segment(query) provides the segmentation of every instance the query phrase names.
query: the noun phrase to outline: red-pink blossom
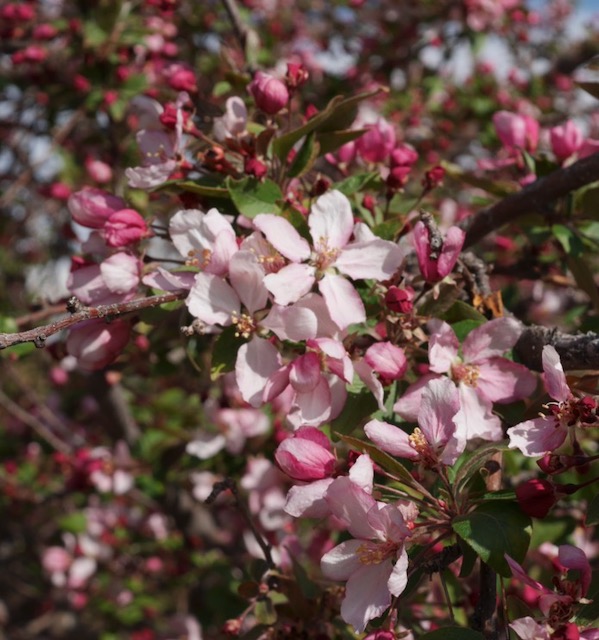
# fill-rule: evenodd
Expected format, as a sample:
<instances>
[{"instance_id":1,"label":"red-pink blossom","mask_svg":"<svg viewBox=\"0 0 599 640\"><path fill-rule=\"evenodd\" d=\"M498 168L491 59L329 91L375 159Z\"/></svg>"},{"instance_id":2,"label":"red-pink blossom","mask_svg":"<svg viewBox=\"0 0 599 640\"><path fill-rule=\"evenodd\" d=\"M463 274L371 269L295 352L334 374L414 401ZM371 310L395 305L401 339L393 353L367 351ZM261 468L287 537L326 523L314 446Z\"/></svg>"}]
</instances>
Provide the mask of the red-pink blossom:
<instances>
[{"instance_id":1,"label":"red-pink blossom","mask_svg":"<svg viewBox=\"0 0 599 640\"><path fill-rule=\"evenodd\" d=\"M451 273L461 251L465 238L465 232L455 225L449 228L444 238L438 238L441 242L440 246L433 247L431 240L431 230L420 220L414 227L413 235L419 266L424 279L430 283L438 282Z\"/></svg>"},{"instance_id":2,"label":"red-pink blossom","mask_svg":"<svg viewBox=\"0 0 599 640\"><path fill-rule=\"evenodd\" d=\"M128 322L119 319L109 324L102 320L93 320L77 326L71 330L66 343L67 352L76 358L78 365L81 369L90 371L104 368L118 357L128 342L131 330Z\"/></svg>"},{"instance_id":3,"label":"red-pink blossom","mask_svg":"<svg viewBox=\"0 0 599 640\"><path fill-rule=\"evenodd\" d=\"M74 221L83 226L94 229L99 229L103 228L108 218L116 212L126 208L126 204L124 200L101 189L93 187L84 187L83 189L72 194L69 198L68 203L68 207Z\"/></svg>"},{"instance_id":4,"label":"red-pink blossom","mask_svg":"<svg viewBox=\"0 0 599 640\"><path fill-rule=\"evenodd\" d=\"M104 228L104 232L107 245L111 247L121 247L133 244L148 236L149 232L146 222L138 212L132 209L123 209L112 214L106 222Z\"/></svg>"},{"instance_id":5,"label":"red-pink blossom","mask_svg":"<svg viewBox=\"0 0 599 640\"><path fill-rule=\"evenodd\" d=\"M560 162L566 160L580 149L584 141L584 137L582 131L571 119L564 124L550 129L550 140L553 153Z\"/></svg>"},{"instance_id":6,"label":"red-pink blossom","mask_svg":"<svg viewBox=\"0 0 599 640\"><path fill-rule=\"evenodd\" d=\"M282 470L293 479L303 481L310 481L322 479L331 476L335 468L335 457L331 451L331 445L326 435L314 427L302 427L291 436L282 441L275 453L275 459Z\"/></svg>"},{"instance_id":7,"label":"red-pink blossom","mask_svg":"<svg viewBox=\"0 0 599 640\"><path fill-rule=\"evenodd\" d=\"M513 113L506 111L497 111L493 117L493 122L497 135L504 146L510 148L517 148L532 152L536 150L538 144L539 134L539 124L535 119L530 116Z\"/></svg>"},{"instance_id":8,"label":"red-pink blossom","mask_svg":"<svg viewBox=\"0 0 599 640\"><path fill-rule=\"evenodd\" d=\"M355 147L357 152L365 161L374 163L383 162L388 158L395 146L396 140L395 126L383 118L379 118L376 122L369 127L366 133L356 140Z\"/></svg>"}]
</instances>

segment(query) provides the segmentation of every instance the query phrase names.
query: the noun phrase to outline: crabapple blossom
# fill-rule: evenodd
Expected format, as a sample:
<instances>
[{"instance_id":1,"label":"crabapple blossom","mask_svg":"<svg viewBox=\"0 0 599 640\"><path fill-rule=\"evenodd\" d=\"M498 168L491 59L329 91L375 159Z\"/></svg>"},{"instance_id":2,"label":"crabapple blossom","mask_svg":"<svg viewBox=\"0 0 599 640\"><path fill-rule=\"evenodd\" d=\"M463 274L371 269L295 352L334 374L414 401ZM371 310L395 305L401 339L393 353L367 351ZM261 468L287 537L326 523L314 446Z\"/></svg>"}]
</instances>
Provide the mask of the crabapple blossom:
<instances>
[{"instance_id":1,"label":"crabapple blossom","mask_svg":"<svg viewBox=\"0 0 599 640\"><path fill-rule=\"evenodd\" d=\"M493 122L497 135L504 146L510 149L515 148L519 148L526 151L534 152L538 144L539 134L539 123L531 116L513 113L506 111L498 111L493 116Z\"/></svg>"},{"instance_id":2,"label":"crabapple blossom","mask_svg":"<svg viewBox=\"0 0 599 640\"><path fill-rule=\"evenodd\" d=\"M453 226L448 229L445 238L434 237L430 228L419 220L414 227L413 236L419 267L422 275L427 282L432 283L438 282L450 274L458 258L465 240L465 232L458 227Z\"/></svg>"},{"instance_id":3,"label":"crabapple blossom","mask_svg":"<svg viewBox=\"0 0 599 640\"><path fill-rule=\"evenodd\" d=\"M106 222L103 229L106 243L109 247L121 247L136 243L149 235L149 230L145 221L141 215L136 211L132 209L123 209L111 215Z\"/></svg>"},{"instance_id":4,"label":"crabapple blossom","mask_svg":"<svg viewBox=\"0 0 599 640\"><path fill-rule=\"evenodd\" d=\"M374 163L383 162L388 158L395 146L396 138L395 127L383 118L378 118L368 129L355 143L355 147L357 152L365 161Z\"/></svg>"},{"instance_id":5,"label":"crabapple blossom","mask_svg":"<svg viewBox=\"0 0 599 640\"><path fill-rule=\"evenodd\" d=\"M108 324L103 320L91 320L77 326L70 331L66 344L68 354L75 357L80 368L89 371L103 368L112 362L122 351L129 341L131 330L129 322L121 320L117 320Z\"/></svg>"},{"instance_id":6,"label":"crabapple blossom","mask_svg":"<svg viewBox=\"0 0 599 640\"><path fill-rule=\"evenodd\" d=\"M291 436L282 441L275 453L275 459L282 470L292 479L304 481L311 481L320 479L330 476L335 467L336 460L331 450L331 444L326 435L314 427L302 427Z\"/></svg>"},{"instance_id":7,"label":"crabapple blossom","mask_svg":"<svg viewBox=\"0 0 599 640\"><path fill-rule=\"evenodd\" d=\"M347 581L344 599L341 608L342 618L354 627L356 632L362 632L370 620L381 615L390 605L392 598L401 595L407 584L408 557L405 548L406 539L411 536L411 524L418 513L412 504L381 504L347 477L341 477L333 481L327 490L326 499L333 514L344 522L354 539L343 542L322 557L321 566L324 575L332 580Z\"/></svg>"},{"instance_id":8,"label":"crabapple blossom","mask_svg":"<svg viewBox=\"0 0 599 640\"><path fill-rule=\"evenodd\" d=\"M287 88L283 82L277 78L273 76L257 70L252 81L248 87L250 93L254 98L257 107L269 115L275 115L289 103L289 93Z\"/></svg>"},{"instance_id":9,"label":"crabapple blossom","mask_svg":"<svg viewBox=\"0 0 599 640\"><path fill-rule=\"evenodd\" d=\"M102 229L107 221L115 212L125 209L127 205L123 199L113 195L101 189L93 187L83 187L85 188L71 194L68 200L68 207L74 221L82 226L94 229Z\"/></svg>"},{"instance_id":10,"label":"crabapple blossom","mask_svg":"<svg viewBox=\"0 0 599 640\"><path fill-rule=\"evenodd\" d=\"M551 411L551 415L543 415L538 418L528 420L508 429L509 447L519 449L524 455L529 457L540 456L558 449L564 442L569 433L574 438L573 427L580 426L595 426L599 423L596 415L597 405L596 400L590 397L576 398L568 386L559 355L552 345L544 345L542 357L545 385L550 397L557 401L548 403L547 408Z\"/></svg>"},{"instance_id":11,"label":"crabapple blossom","mask_svg":"<svg viewBox=\"0 0 599 640\"><path fill-rule=\"evenodd\" d=\"M562 125L550 129L550 141L553 153L560 162L562 162L574 154L580 149L584 141L584 137L582 131L572 120L569 120Z\"/></svg>"},{"instance_id":12,"label":"crabapple blossom","mask_svg":"<svg viewBox=\"0 0 599 640\"><path fill-rule=\"evenodd\" d=\"M460 408L458 391L451 381L445 378L430 380L424 388L421 397L418 419L419 426L409 435L401 429L385 422L373 419L364 426L365 434L382 449L395 456L415 460L428 467L435 468L440 462L447 465L452 465L465 448L466 442L462 435L457 431L456 416Z\"/></svg>"},{"instance_id":13,"label":"crabapple blossom","mask_svg":"<svg viewBox=\"0 0 599 640\"><path fill-rule=\"evenodd\" d=\"M498 318L485 323L470 332L464 341L459 355L460 344L452 328L446 323L438 319L431 320L428 326L431 333L428 350L431 372L422 376L416 383L412 384L394 406L394 410L407 420L417 420L423 389L428 382L445 374L449 375L458 387L460 399L460 411L456 419L461 438L468 440L476 437L488 440L501 440L502 434L500 419L491 412L493 402L508 403L531 395L536 385L535 377L527 368L500 356L513 347L521 333L521 326L516 320L509 318Z\"/></svg>"},{"instance_id":14,"label":"crabapple blossom","mask_svg":"<svg viewBox=\"0 0 599 640\"><path fill-rule=\"evenodd\" d=\"M398 267L402 258L401 250L392 242L379 239L365 241L349 242L355 229L350 201L341 192L334 190L319 197L312 207L308 220L313 247L302 237L288 221L281 217L270 214L262 214L254 217L254 224L279 253L289 260L289 264L265 277L265 285L274 296L275 302L284 306L297 301L311 290L313 285L317 282L331 317L342 331L351 324L364 322L366 316L363 303L351 283L345 278L383 280L391 277Z\"/></svg>"},{"instance_id":15,"label":"crabapple blossom","mask_svg":"<svg viewBox=\"0 0 599 640\"><path fill-rule=\"evenodd\" d=\"M247 109L242 99L236 95L227 99L225 106L225 112L223 116L215 118L213 124L213 134L216 140L223 143L227 138L234 138L243 134L246 130L247 118Z\"/></svg>"}]
</instances>

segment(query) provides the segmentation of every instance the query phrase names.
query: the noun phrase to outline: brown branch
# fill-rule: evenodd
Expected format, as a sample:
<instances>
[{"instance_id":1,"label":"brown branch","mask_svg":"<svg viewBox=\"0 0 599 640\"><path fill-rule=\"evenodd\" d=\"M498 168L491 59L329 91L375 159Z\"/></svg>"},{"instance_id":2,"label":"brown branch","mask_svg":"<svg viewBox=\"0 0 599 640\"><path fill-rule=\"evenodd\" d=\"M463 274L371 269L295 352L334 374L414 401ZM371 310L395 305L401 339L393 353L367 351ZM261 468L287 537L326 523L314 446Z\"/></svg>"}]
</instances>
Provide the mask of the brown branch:
<instances>
[{"instance_id":1,"label":"brown branch","mask_svg":"<svg viewBox=\"0 0 599 640\"><path fill-rule=\"evenodd\" d=\"M537 180L520 191L507 197L461 222L460 227L466 231L465 248L469 247L476 243L489 233L529 213L541 211L557 199L599 179L599 153L596 153Z\"/></svg>"},{"instance_id":2,"label":"brown branch","mask_svg":"<svg viewBox=\"0 0 599 640\"><path fill-rule=\"evenodd\" d=\"M158 306L170 302L183 299L189 294L186 290L172 293L157 295L109 305L100 305L96 307L85 307L74 312L69 316L47 325L21 332L0 334L0 349L31 341L39 348L43 348L48 337L72 326L88 320L97 319L103 319L107 320L144 309Z\"/></svg>"}]
</instances>

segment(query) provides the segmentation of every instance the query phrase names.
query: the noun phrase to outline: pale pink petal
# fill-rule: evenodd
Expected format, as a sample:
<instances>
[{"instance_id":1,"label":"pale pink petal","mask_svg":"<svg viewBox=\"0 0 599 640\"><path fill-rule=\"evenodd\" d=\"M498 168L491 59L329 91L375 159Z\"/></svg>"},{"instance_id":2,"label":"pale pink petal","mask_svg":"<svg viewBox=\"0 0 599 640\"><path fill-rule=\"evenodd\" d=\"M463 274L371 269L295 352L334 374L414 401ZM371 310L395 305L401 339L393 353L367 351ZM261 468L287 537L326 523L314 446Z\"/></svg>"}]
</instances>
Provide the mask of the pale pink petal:
<instances>
[{"instance_id":1,"label":"pale pink petal","mask_svg":"<svg viewBox=\"0 0 599 640\"><path fill-rule=\"evenodd\" d=\"M445 322L438 319L434 319L429 322L427 326L431 334L429 341L428 352L431 372L440 373L445 373L451 370L451 366L458 356L459 342L452 328Z\"/></svg>"},{"instance_id":2,"label":"pale pink petal","mask_svg":"<svg viewBox=\"0 0 599 640\"><path fill-rule=\"evenodd\" d=\"M331 391L325 378L320 376L318 385L311 391L307 393L296 393L295 401L296 409L296 417L302 425L318 426L327 421L331 416L332 409L331 404L332 402Z\"/></svg>"},{"instance_id":3,"label":"pale pink petal","mask_svg":"<svg viewBox=\"0 0 599 640\"><path fill-rule=\"evenodd\" d=\"M186 444L186 453L197 457L203 461L212 457L222 450L225 446L226 442L224 435L205 432L201 432L194 437L195 438Z\"/></svg>"},{"instance_id":4,"label":"pale pink petal","mask_svg":"<svg viewBox=\"0 0 599 640\"><path fill-rule=\"evenodd\" d=\"M587 593L590 585L592 575L590 563L586 555L583 550L571 545L560 545L558 553L558 561L566 568L572 570L576 570L580 572L581 589L583 597Z\"/></svg>"},{"instance_id":5,"label":"pale pink petal","mask_svg":"<svg viewBox=\"0 0 599 640\"><path fill-rule=\"evenodd\" d=\"M364 430L369 439L371 440L384 451L394 456L404 458L416 460L419 457L417 452L410 444L408 434L399 428L382 421L376 420L371 420L364 426Z\"/></svg>"},{"instance_id":6,"label":"pale pink petal","mask_svg":"<svg viewBox=\"0 0 599 640\"><path fill-rule=\"evenodd\" d=\"M140 189L151 189L160 185L167 181L169 177L177 167L177 161L173 160L166 160L165 162L145 167L140 166L138 167L125 169L125 173L130 187Z\"/></svg>"},{"instance_id":7,"label":"pale pink petal","mask_svg":"<svg viewBox=\"0 0 599 640\"><path fill-rule=\"evenodd\" d=\"M209 263L205 266L205 271L209 273L213 273L217 275L225 276L228 272L230 260L239 249L235 235L233 231L225 229L219 233L215 239L211 257Z\"/></svg>"},{"instance_id":8,"label":"pale pink petal","mask_svg":"<svg viewBox=\"0 0 599 640\"><path fill-rule=\"evenodd\" d=\"M315 314L318 323L315 337L339 337L340 331L337 325L332 320L323 297L316 293L309 293L296 303L295 308L304 308L309 309Z\"/></svg>"},{"instance_id":9,"label":"pale pink petal","mask_svg":"<svg viewBox=\"0 0 599 640\"><path fill-rule=\"evenodd\" d=\"M354 221L350 202L341 192L334 190L319 197L313 205L308 220L311 235L316 249L325 248L343 248L348 243L353 231Z\"/></svg>"},{"instance_id":10,"label":"pale pink petal","mask_svg":"<svg viewBox=\"0 0 599 640\"><path fill-rule=\"evenodd\" d=\"M398 269L402 260L402 253L398 245L389 241L379 239L371 241L349 244L343 249L333 265L342 273L353 279L373 279L379 281L389 279Z\"/></svg>"},{"instance_id":11,"label":"pale pink petal","mask_svg":"<svg viewBox=\"0 0 599 640\"><path fill-rule=\"evenodd\" d=\"M478 363L479 376L476 382L476 389L487 401L492 402L508 403L513 401L530 397L537 387L537 377L524 366L503 358L493 358L486 361Z\"/></svg>"},{"instance_id":12,"label":"pale pink petal","mask_svg":"<svg viewBox=\"0 0 599 640\"><path fill-rule=\"evenodd\" d=\"M491 406L484 401L476 392L476 390L464 384L459 384L458 388L460 400L460 410L454 419L457 426L457 430L456 434L459 439L467 441L476 438L492 441L497 441L502 439L503 433L499 417L493 414Z\"/></svg>"},{"instance_id":13,"label":"pale pink petal","mask_svg":"<svg viewBox=\"0 0 599 640\"><path fill-rule=\"evenodd\" d=\"M263 393L263 402L271 402L284 392L289 385L289 377L290 367L289 365L285 365L271 374L265 385ZM291 389L291 390L295 396L295 392Z\"/></svg>"},{"instance_id":14,"label":"pale pink petal","mask_svg":"<svg viewBox=\"0 0 599 640\"><path fill-rule=\"evenodd\" d=\"M135 257L129 254L122 252L118 252L103 261L100 265L100 271L106 287L113 293L122 294L128 293L136 288L140 281L140 261Z\"/></svg>"},{"instance_id":15,"label":"pale pink petal","mask_svg":"<svg viewBox=\"0 0 599 640\"><path fill-rule=\"evenodd\" d=\"M348 475L349 479L367 493L372 495L374 476L374 466L369 454L362 454L357 459L350 469Z\"/></svg>"},{"instance_id":16,"label":"pale pink petal","mask_svg":"<svg viewBox=\"0 0 599 640\"><path fill-rule=\"evenodd\" d=\"M333 480L332 478L325 478L306 485L298 485L291 488L288 493L286 503L284 508L285 512L294 517L323 518L330 514L330 510L325 498L328 489Z\"/></svg>"},{"instance_id":17,"label":"pale pink petal","mask_svg":"<svg viewBox=\"0 0 599 640\"><path fill-rule=\"evenodd\" d=\"M169 234L176 247L182 256L186 257L195 252L207 249L211 250L218 236L223 232L227 232L235 237L235 233L231 224L217 209L213 208L206 213L197 209L187 209L178 211L169 221Z\"/></svg>"},{"instance_id":18,"label":"pale pink petal","mask_svg":"<svg viewBox=\"0 0 599 640\"><path fill-rule=\"evenodd\" d=\"M403 546L400 555L387 582L387 587L393 596L397 597L403 592L407 584L408 554Z\"/></svg>"},{"instance_id":19,"label":"pale pink petal","mask_svg":"<svg viewBox=\"0 0 599 640\"><path fill-rule=\"evenodd\" d=\"M418 422L429 443L436 449L440 446L445 446L454 435L456 430L454 419L460 408L460 403L458 391L453 383L448 378L442 378L430 381L423 391Z\"/></svg>"},{"instance_id":20,"label":"pale pink petal","mask_svg":"<svg viewBox=\"0 0 599 640\"><path fill-rule=\"evenodd\" d=\"M274 304L267 317L261 321L260 326L271 331L281 340L289 340L297 342L315 338L318 324L318 320L314 312L307 308L295 304L286 307Z\"/></svg>"},{"instance_id":21,"label":"pale pink petal","mask_svg":"<svg viewBox=\"0 0 599 640\"><path fill-rule=\"evenodd\" d=\"M372 393L378 404L378 408L382 411L386 411L384 403L384 389L373 369L363 360L359 360L353 363L354 369L360 379Z\"/></svg>"},{"instance_id":22,"label":"pale pink petal","mask_svg":"<svg viewBox=\"0 0 599 640\"><path fill-rule=\"evenodd\" d=\"M554 451L562 445L566 438L567 434L567 427L563 427L553 416L548 416L526 421L508 429L507 434L510 439L508 447L518 449L526 456L531 457L543 456L545 453Z\"/></svg>"},{"instance_id":23,"label":"pale pink petal","mask_svg":"<svg viewBox=\"0 0 599 640\"><path fill-rule=\"evenodd\" d=\"M252 253L248 251L239 251L230 259L229 270L230 281L233 287L242 302L251 315L266 306L268 299L268 291L264 284L265 272Z\"/></svg>"},{"instance_id":24,"label":"pale pink petal","mask_svg":"<svg viewBox=\"0 0 599 640\"><path fill-rule=\"evenodd\" d=\"M315 268L307 264L289 264L276 273L268 274L264 279L264 285L273 295L276 303L284 306L298 301L311 290L315 280Z\"/></svg>"},{"instance_id":25,"label":"pale pink petal","mask_svg":"<svg viewBox=\"0 0 599 640\"><path fill-rule=\"evenodd\" d=\"M280 368L280 357L277 348L266 340L254 336L250 342L245 344L239 349L235 366L236 380L244 400L254 407L260 407L263 403L262 397L269 377Z\"/></svg>"},{"instance_id":26,"label":"pale pink petal","mask_svg":"<svg viewBox=\"0 0 599 640\"><path fill-rule=\"evenodd\" d=\"M170 291L189 290L193 285L197 273L189 271L170 272L159 266L156 270L145 275L142 279L143 284L158 290L165 291Z\"/></svg>"},{"instance_id":27,"label":"pale pink petal","mask_svg":"<svg viewBox=\"0 0 599 640\"><path fill-rule=\"evenodd\" d=\"M78 589L82 588L96 571L97 568L97 564L95 559L87 557L79 557L74 560L71 565L69 570L68 587L72 589Z\"/></svg>"},{"instance_id":28,"label":"pale pink petal","mask_svg":"<svg viewBox=\"0 0 599 640\"><path fill-rule=\"evenodd\" d=\"M550 640L550 634L545 625L538 624L530 615L513 621L509 625L512 630L518 635L521 640Z\"/></svg>"},{"instance_id":29,"label":"pale pink petal","mask_svg":"<svg viewBox=\"0 0 599 640\"><path fill-rule=\"evenodd\" d=\"M326 273L319 283L319 288L326 303L327 308L332 319L338 327L342 330L346 329L350 324L359 324L364 322L366 318L365 308L359 295L351 283L341 276Z\"/></svg>"},{"instance_id":30,"label":"pale pink petal","mask_svg":"<svg viewBox=\"0 0 599 640\"><path fill-rule=\"evenodd\" d=\"M221 277L205 273L199 273L186 301L190 314L209 325L218 324L224 326L230 325L232 321L231 317L232 313L239 314L240 310L240 301L234 289Z\"/></svg>"},{"instance_id":31,"label":"pale pink petal","mask_svg":"<svg viewBox=\"0 0 599 640\"><path fill-rule=\"evenodd\" d=\"M318 354L314 352L307 352L307 353L295 359L290 367L289 378L290 383L297 392L302 393L311 393L319 383L321 378L321 363Z\"/></svg>"},{"instance_id":32,"label":"pale pink petal","mask_svg":"<svg viewBox=\"0 0 599 640\"><path fill-rule=\"evenodd\" d=\"M365 354L364 359L372 368L384 378L388 380L395 380L402 377L405 373L407 369L407 361L403 350L390 342L380 342L372 345L368 348Z\"/></svg>"},{"instance_id":33,"label":"pale pink petal","mask_svg":"<svg viewBox=\"0 0 599 640\"><path fill-rule=\"evenodd\" d=\"M563 402L569 399L573 395L567 383L562 364L559 355L554 347L550 345L545 345L542 354L542 360L545 377L545 385L550 396L559 402Z\"/></svg>"},{"instance_id":34,"label":"pale pink petal","mask_svg":"<svg viewBox=\"0 0 599 640\"><path fill-rule=\"evenodd\" d=\"M262 232L271 245L282 255L293 262L301 262L308 259L311 253L310 245L285 218L272 214L259 214L253 220L255 228Z\"/></svg>"},{"instance_id":35,"label":"pale pink petal","mask_svg":"<svg viewBox=\"0 0 599 640\"><path fill-rule=\"evenodd\" d=\"M344 621L352 625L356 632L362 632L370 620L380 616L391 605L391 595L387 586L393 567L390 561L386 560L380 564L363 565L351 576L346 585L345 597L341 607L341 615Z\"/></svg>"},{"instance_id":36,"label":"pale pink petal","mask_svg":"<svg viewBox=\"0 0 599 640\"><path fill-rule=\"evenodd\" d=\"M502 317L489 321L470 332L464 341L463 346L464 361L468 363L478 363L489 358L501 356L515 345L522 331L522 324L513 318Z\"/></svg>"},{"instance_id":37,"label":"pale pink petal","mask_svg":"<svg viewBox=\"0 0 599 640\"><path fill-rule=\"evenodd\" d=\"M396 402L393 407L394 411L400 415L405 420L412 422L417 422L421 404L422 393L429 381L437 379L442 376L428 373L422 376L406 390L402 396Z\"/></svg>"},{"instance_id":38,"label":"pale pink petal","mask_svg":"<svg viewBox=\"0 0 599 640\"><path fill-rule=\"evenodd\" d=\"M350 533L357 538L370 539L377 535L378 531L374 530L366 517L370 509L376 506L376 501L371 495L346 476L336 478L327 491L326 499L333 514L345 523Z\"/></svg>"},{"instance_id":39,"label":"pale pink petal","mask_svg":"<svg viewBox=\"0 0 599 640\"><path fill-rule=\"evenodd\" d=\"M540 583L529 576L524 570L521 565L507 554L505 554L504 557L509 566L513 576L536 591L543 593L548 590Z\"/></svg>"},{"instance_id":40,"label":"pale pink petal","mask_svg":"<svg viewBox=\"0 0 599 640\"><path fill-rule=\"evenodd\" d=\"M327 373L323 375L327 381L329 387L331 400L330 401L330 414L329 419L332 420L339 416L345 405L347 398L347 387L345 381L340 377Z\"/></svg>"},{"instance_id":41,"label":"pale pink petal","mask_svg":"<svg viewBox=\"0 0 599 640\"><path fill-rule=\"evenodd\" d=\"M353 573L363 566L360 562L358 551L359 547L363 544L362 540L351 539L341 543L323 555L321 562L321 568L324 576L330 580L341 581L345 581L349 579Z\"/></svg>"}]
</instances>

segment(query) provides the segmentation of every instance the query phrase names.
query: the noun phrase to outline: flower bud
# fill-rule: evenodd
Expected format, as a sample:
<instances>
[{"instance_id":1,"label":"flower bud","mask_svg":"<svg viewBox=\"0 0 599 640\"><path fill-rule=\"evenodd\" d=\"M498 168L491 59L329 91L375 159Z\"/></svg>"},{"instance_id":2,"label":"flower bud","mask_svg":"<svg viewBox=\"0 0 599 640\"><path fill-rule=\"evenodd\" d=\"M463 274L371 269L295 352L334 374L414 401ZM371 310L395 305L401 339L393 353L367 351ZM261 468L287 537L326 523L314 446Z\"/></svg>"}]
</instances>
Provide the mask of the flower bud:
<instances>
[{"instance_id":1,"label":"flower bud","mask_svg":"<svg viewBox=\"0 0 599 640\"><path fill-rule=\"evenodd\" d=\"M385 303L390 310L399 313L410 313L413 309L414 290L408 286L402 289L396 286L390 286L385 296Z\"/></svg>"},{"instance_id":2,"label":"flower bud","mask_svg":"<svg viewBox=\"0 0 599 640\"><path fill-rule=\"evenodd\" d=\"M418 154L411 145L405 144L400 144L391 152L390 159L391 165L392 167L405 166L411 166L417 162L418 158Z\"/></svg>"},{"instance_id":3,"label":"flower bud","mask_svg":"<svg viewBox=\"0 0 599 640\"><path fill-rule=\"evenodd\" d=\"M562 161L568 158L572 155L577 152L582 145L584 140L582 132L573 121L569 120L561 126L554 127L550 129L550 141L553 152L558 160Z\"/></svg>"},{"instance_id":4,"label":"flower bud","mask_svg":"<svg viewBox=\"0 0 599 640\"><path fill-rule=\"evenodd\" d=\"M79 367L84 370L90 371L102 369L118 357L128 342L130 333L130 326L128 322L118 320L108 324L102 320L94 320L82 324L72 329L67 339L66 347L68 353L76 358Z\"/></svg>"},{"instance_id":5,"label":"flower bud","mask_svg":"<svg viewBox=\"0 0 599 640\"><path fill-rule=\"evenodd\" d=\"M510 148L520 148L531 152L537 149L539 134L539 124L535 119L529 116L513 113L506 111L499 111L494 114L493 121L497 135L504 146Z\"/></svg>"},{"instance_id":6,"label":"flower bud","mask_svg":"<svg viewBox=\"0 0 599 640\"><path fill-rule=\"evenodd\" d=\"M379 118L375 124L371 125L366 133L356 140L356 149L358 153L365 161L374 163L383 162L388 158L396 143L396 135L394 126L383 118Z\"/></svg>"},{"instance_id":7,"label":"flower bud","mask_svg":"<svg viewBox=\"0 0 599 640\"><path fill-rule=\"evenodd\" d=\"M309 77L309 73L304 65L295 63L288 63L287 66L286 83L289 90L293 91L305 84Z\"/></svg>"},{"instance_id":8,"label":"flower bud","mask_svg":"<svg viewBox=\"0 0 599 640\"><path fill-rule=\"evenodd\" d=\"M112 180L113 174L111 167L107 163L88 157L85 161L85 168L89 176L96 182L101 184L110 182Z\"/></svg>"},{"instance_id":9,"label":"flower bud","mask_svg":"<svg viewBox=\"0 0 599 640\"><path fill-rule=\"evenodd\" d=\"M557 501L557 497L555 487L549 481L542 479L531 479L518 486L515 491L519 505L523 512L532 517L543 518L546 516Z\"/></svg>"},{"instance_id":10,"label":"flower bud","mask_svg":"<svg viewBox=\"0 0 599 640\"><path fill-rule=\"evenodd\" d=\"M74 221L83 226L88 228L99 229L103 227L108 218L116 212L126 208L126 204L124 200L105 191L97 188L90 187L86 187L81 190L74 193L68 198L68 207Z\"/></svg>"},{"instance_id":11,"label":"flower bud","mask_svg":"<svg viewBox=\"0 0 599 640\"><path fill-rule=\"evenodd\" d=\"M328 438L319 430L313 427L303 427L281 443L275 453L275 459L282 470L290 477L296 480L307 481L319 480L331 476L335 468L335 458L332 452Z\"/></svg>"},{"instance_id":12,"label":"flower bud","mask_svg":"<svg viewBox=\"0 0 599 640\"><path fill-rule=\"evenodd\" d=\"M148 236L149 232L146 222L139 213L132 209L123 209L112 214L105 224L104 228L106 244L111 247L120 247L135 243Z\"/></svg>"},{"instance_id":13,"label":"flower bud","mask_svg":"<svg viewBox=\"0 0 599 640\"><path fill-rule=\"evenodd\" d=\"M274 115L286 106L289 100L289 93L285 84L273 76L257 71L254 77L248 88L255 101L257 107L269 115Z\"/></svg>"}]
</instances>

